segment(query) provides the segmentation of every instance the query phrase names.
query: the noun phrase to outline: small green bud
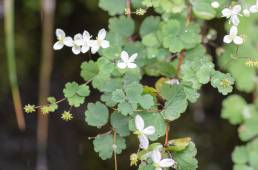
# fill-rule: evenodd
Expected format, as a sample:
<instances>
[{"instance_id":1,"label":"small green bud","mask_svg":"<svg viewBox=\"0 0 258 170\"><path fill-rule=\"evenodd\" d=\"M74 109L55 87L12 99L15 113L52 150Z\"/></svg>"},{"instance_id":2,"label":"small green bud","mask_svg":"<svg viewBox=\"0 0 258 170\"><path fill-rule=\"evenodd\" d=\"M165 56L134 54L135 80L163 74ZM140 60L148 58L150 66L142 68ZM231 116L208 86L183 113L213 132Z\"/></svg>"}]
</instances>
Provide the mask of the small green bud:
<instances>
[{"instance_id":1,"label":"small green bud","mask_svg":"<svg viewBox=\"0 0 258 170\"><path fill-rule=\"evenodd\" d=\"M35 109L35 105L31 105L29 104L25 106L24 109L26 113L32 113L36 111Z\"/></svg>"},{"instance_id":2,"label":"small green bud","mask_svg":"<svg viewBox=\"0 0 258 170\"><path fill-rule=\"evenodd\" d=\"M73 115L68 111L64 111L64 114L63 112L61 118L65 121L69 121L73 119Z\"/></svg>"}]
</instances>

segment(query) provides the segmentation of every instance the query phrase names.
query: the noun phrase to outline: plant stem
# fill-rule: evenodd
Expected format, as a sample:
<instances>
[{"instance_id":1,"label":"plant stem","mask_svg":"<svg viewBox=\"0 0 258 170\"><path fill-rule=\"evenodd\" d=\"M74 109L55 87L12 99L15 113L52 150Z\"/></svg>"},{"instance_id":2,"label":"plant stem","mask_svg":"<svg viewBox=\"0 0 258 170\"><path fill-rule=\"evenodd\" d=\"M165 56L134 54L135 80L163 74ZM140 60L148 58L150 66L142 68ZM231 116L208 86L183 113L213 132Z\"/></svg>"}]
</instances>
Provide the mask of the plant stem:
<instances>
[{"instance_id":1,"label":"plant stem","mask_svg":"<svg viewBox=\"0 0 258 170\"><path fill-rule=\"evenodd\" d=\"M17 123L20 130L25 130L25 123L20 94L18 86L15 56L15 48L14 27L14 1L12 0L4 0L4 9L5 13L4 17L5 35L6 42L7 62L8 66L9 80L11 88L12 96L14 104L14 106L16 114Z\"/></svg>"},{"instance_id":2,"label":"plant stem","mask_svg":"<svg viewBox=\"0 0 258 170\"><path fill-rule=\"evenodd\" d=\"M185 49L183 49L180 53L178 57L178 62L176 70L176 76L178 77L180 73L180 68L183 63L185 55Z\"/></svg>"},{"instance_id":3,"label":"plant stem","mask_svg":"<svg viewBox=\"0 0 258 170\"><path fill-rule=\"evenodd\" d=\"M166 130L165 138L165 142L164 146L167 146L168 145L169 131L169 123L167 123Z\"/></svg>"},{"instance_id":4,"label":"plant stem","mask_svg":"<svg viewBox=\"0 0 258 170\"><path fill-rule=\"evenodd\" d=\"M126 8L128 11L127 15L130 19L131 15L131 0L126 0Z\"/></svg>"}]
</instances>

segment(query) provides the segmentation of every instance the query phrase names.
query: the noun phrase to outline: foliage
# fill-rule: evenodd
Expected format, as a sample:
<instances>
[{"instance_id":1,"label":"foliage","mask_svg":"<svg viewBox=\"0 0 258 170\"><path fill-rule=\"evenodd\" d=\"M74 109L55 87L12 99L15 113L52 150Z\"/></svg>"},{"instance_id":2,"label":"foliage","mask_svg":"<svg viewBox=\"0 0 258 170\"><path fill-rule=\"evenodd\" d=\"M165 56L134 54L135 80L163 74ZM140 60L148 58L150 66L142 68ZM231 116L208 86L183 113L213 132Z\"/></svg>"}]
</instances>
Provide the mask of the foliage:
<instances>
[{"instance_id":1,"label":"foliage","mask_svg":"<svg viewBox=\"0 0 258 170\"><path fill-rule=\"evenodd\" d=\"M75 35L73 39L59 29L56 34L58 39L53 48L58 50L66 46L72 48L73 53L78 54L88 52L94 54L98 51L99 58L81 63L81 76L85 83L68 82L63 90L65 99L58 101L53 98L49 98L49 105L40 108L45 112L53 112L58 108L57 104L61 101L67 100L70 107L78 107L88 104L85 113L85 120L88 125L104 129L109 128L108 132L95 136L93 141L94 149L99 155L101 159L105 160L116 156L126 149L126 137L133 135L139 139L139 150L131 155L131 165L139 165L139 170L158 170L171 167L180 170L194 170L198 168L198 163L196 157L197 149L189 137L179 139L169 140L168 135L170 123L180 118L190 103L196 102L200 96L199 92L204 85L209 84L223 95L231 94L235 81L237 90L251 92L256 89L255 70L256 61L254 57L249 64L251 68L246 66L239 56L249 53L255 55L255 46L253 37L254 31L249 28L237 27L241 10L235 12L233 8L227 8L223 10L215 5L213 1L193 0L142 0L123 1L117 0L99 0L99 7L106 11L112 16L109 20L108 31L101 29L95 39L86 31ZM237 146L232 156L235 165L234 169L257 169L258 154L256 149L258 132L257 128L258 120L257 110L258 106L256 100L251 104L247 103L243 97L235 94L230 96L223 101L222 117L229 120L233 125L239 125L239 136L242 141L249 142L244 146ZM221 48L217 49L218 63L223 72L216 67L213 59L206 49L210 41L209 34L204 31L207 25L205 21L219 17L221 10L224 17L228 18L233 25L223 41L228 44L235 43L225 47L225 53L220 54ZM86 99L92 89L100 91L100 100L89 104ZM140 81L145 77L155 77L156 82L148 86ZM243 37L238 34L238 30L250 34L250 41L243 43ZM61 117L67 121L74 117L67 110ZM33 112L37 108L33 105L27 105L24 109L28 112ZM135 23L133 14L142 16L142 23ZM165 135L165 144L150 142L158 140ZM155 15L143 16L150 8L154 11ZM242 21L254 25L254 19ZM224 0L215 2L224 5Z\"/></svg>"}]
</instances>

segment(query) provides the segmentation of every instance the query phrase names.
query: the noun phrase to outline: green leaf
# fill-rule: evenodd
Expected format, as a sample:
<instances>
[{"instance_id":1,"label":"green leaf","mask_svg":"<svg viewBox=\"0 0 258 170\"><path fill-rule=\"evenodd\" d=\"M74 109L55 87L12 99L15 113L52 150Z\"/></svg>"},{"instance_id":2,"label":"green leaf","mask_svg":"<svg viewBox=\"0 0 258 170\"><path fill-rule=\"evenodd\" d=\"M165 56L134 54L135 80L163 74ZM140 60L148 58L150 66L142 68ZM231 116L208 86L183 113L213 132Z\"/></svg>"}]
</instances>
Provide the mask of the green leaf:
<instances>
[{"instance_id":1,"label":"green leaf","mask_svg":"<svg viewBox=\"0 0 258 170\"><path fill-rule=\"evenodd\" d=\"M167 101L165 104L165 107L162 113L166 120L172 121L179 118L181 113L182 113L186 110L188 102L187 104L187 102L186 95L185 95L183 87L179 85L174 85L170 87L166 85L163 85L161 91L161 96L168 100Z\"/></svg>"},{"instance_id":2,"label":"green leaf","mask_svg":"<svg viewBox=\"0 0 258 170\"><path fill-rule=\"evenodd\" d=\"M242 123L244 119L243 114L244 109L247 103L246 102L241 96L236 95L232 95L228 97L223 101L222 116L221 114L222 118L227 119L228 119L231 124L238 124ZM235 107L232 107L233 106Z\"/></svg>"},{"instance_id":3,"label":"green leaf","mask_svg":"<svg viewBox=\"0 0 258 170\"><path fill-rule=\"evenodd\" d=\"M147 164L144 162L142 162L139 166L138 170L155 170L155 167L151 164Z\"/></svg>"},{"instance_id":4,"label":"green leaf","mask_svg":"<svg viewBox=\"0 0 258 170\"><path fill-rule=\"evenodd\" d=\"M224 95L226 95L231 92L232 92L233 88L234 80L230 74L229 73L225 74L218 71L215 71L211 79L211 84L213 87L218 89L218 91Z\"/></svg>"},{"instance_id":5,"label":"green leaf","mask_svg":"<svg viewBox=\"0 0 258 170\"><path fill-rule=\"evenodd\" d=\"M108 109L105 105L99 102L94 103L96 104L90 103L89 103L87 107L87 111L85 113L85 120L89 125L98 127L99 128L105 125L108 121L109 114Z\"/></svg>"},{"instance_id":6,"label":"green leaf","mask_svg":"<svg viewBox=\"0 0 258 170\"><path fill-rule=\"evenodd\" d=\"M196 170L198 167L198 163L195 157L197 152L196 148L195 147L194 143L191 142L187 148L184 151L180 152L174 152L173 155L173 159L176 161L177 165L177 170Z\"/></svg>"},{"instance_id":7,"label":"green leaf","mask_svg":"<svg viewBox=\"0 0 258 170\"><path fill-rule=\"evenodd\" d=\"M143 109L149 109L154 105L154 101L152 96L148 94L144 95L139 99L141 100L138 100L138 101Z\"/></svg>"},{"instance_id":8,"label":"green leaf","mask_svg":"<svg viewBox=\"0 0 258 170\"><path fill-rule=\"evenodd\" d=\"M122 102L118 104L118 111L121 112L122 115L127 116L129 113L129 115L133 113L134 109L132 105L130 103L126 102Z\"/></svg>"},{"instance_id":9,"label":"green leaf","mask_svg":"<svg viewBox=\"0 0 258 170\"><path fill-rule=\"evenodd\" d=\"M141 99L141 95L143 91L143 86L140 84L135 82L133 83L132 83L127 86L126 87L125 89L126 95L128 99L131 103L136 103Z\"/></svg>"},{"instance_id":10,"label":"green leaf","mask_svg":"<svg viewBox=\"0 0 258 170\"><path fill-rule=\"evenodd\" d=\"M65 87L63 91L64 95L67 99L70 106L78 107L82 104L84 103L85 97L87 97L90 93L89 88L88 86L84 84L79 86L76 82L71 82L73 83L68 82L70 83L66 83Z\"/></svg>"},{"instance_id":11,"label":"green leaf","mask_svg":"<svg viewBox=\"0 0 258 170\"><path fill-rule=\"evenodd\" d=\"M50 112L53 112L57 110L58 109L58 105L56 103L56 99L53 97L48 97L47 99L50 104L49 105Z\"/></svg>"},{"instance_id":12,"label":"green leaf","mask_svg":"<svg viewBox=\"0 0 258 170\"><path fill-rule=\"evenodd\" d=\"M109 27L110 31L111 31L122 36L123 37L128 37L134 33L135 26L134 21L130 18L123 16L119 16L121 17L116 18L118 17L111 18L109 21Z\"/></svg>"},{"instance_id":13,"label":"green leaf","mask_svg":"<svg viewBox=\"0 0 258 170\"><path fill-rule=\"evenodd\" d=\"M193 9L193 13L198 17L202 19L208 20L213 19L216 15L216 11L211 6L211 1L209 0L204 1L202 0L194 0L192 1Z\"/></svg>"},{"instance_id":14,"label":"green leaf","mask_svg":"<svg viewBox=\"0 0 258 170\"><path fill-rule=\"evenodd\" d=\"M141 37L143 37L148 34L155 32L158 28L160 23L160 17L149 16L145 18L141 25L140 29L140 33Z\"/></svg>"},{"instance_id":15,"label":"green leaf","mask_svg":"<svg viewBox=\"0 0 258 170\"><path fill-rule=\"evenodd\" d=\"M122 0L100 0L99 3L99 7L107 11L108 11L109 15L123 14L124 12L125 7L126 9L126 2Z\"/></svg>"},{"instance_id":16,"label":"green leaf","mask_svg":"<svg viewBox=\"0 0 258 170\"><path fill-rule=\"evenodd\" d=\"M242 141L247 141L257 136L258 134L258 119L256 118L252 119L249 119L245 120L245 123L239 127L239 136Z\"/></svg>"},{"instance_id":17,"label":"green leaf","mask_svg":"<svg viewBox=\"0 0 258 170\"><path fill-rule=\"evenodd\" d=\"M145 46L150 47L159 47L160 45L160 44L159 40L158 40L156 35L154 33L150 33L150 34L145 35L142 40L142 42Z\"/></svg>"},{"instance_id":18,"label":"green leaf","mask_svg":"<svg viewBox=\"0 0 258 170\"><path fill-rule=\"evenodd\" d=\"M81 76L85 81L90 80L94 77L99 73L99 68L97 64L98 63L93 62L95 61L90 61L88 62L83 62L81 65Z\"/></svg>"},{"instance_id":19,"label":"green leaf","mask_svg":"<svg viewBox=\"0 0 258 170\"><path fill-rule=\"evenodd\" d=\"M113 128L115 128L117 133L122 137L125 137L130 135L129 127L128 127L129 122L129 118L120 114L121 113L115 112L111 115L111 126L112 124Z\"/></svg>"},{"instance_id":20,"label":"green leaf","mask_svg":"<svg viewBox=\"0 0 258 170\"><path fill-rule=\"evenodd\" d=\"M235 162L233 163L240 164L244 164L248 162L248 152L245 146L239 146L235 148L232 154L232 160Z\"/></svg>"},{"instance_id":21,"label":"green leaf","mask_svg":"<svg viewBox=\"0 0 258 170\"><path fill-rule=\"evenodd\" d=\"M104 134L106 135L100 135L95 138L93 142L95 152L98 152L102 160L105 160L111 158L113 154L113 145L114 143L113 139L113 135L109 134ZM119 154L126 148L126 144L125 139L117 135L116 138L116 153Z\"/></svg>"},{"instance_id":22,"label":"green leaf","mask_svg":"<svg viewBox=\"0 0 258 170\"><path fill-rule=\"evenodd\" d=\"M167 149L170 151L173 151L178 152L182 151L190 144L191 140L191 138L187 137L186 138L182 138L171 140L168 141L168 145Z\"/></svg>"},{"instance_id":23,"label":"green leaf","mask_svg":"<svg viewBox=\"0 0 258 170\"><path fill-rule=\"evenodd\" d=\"M119 89L116 89L112 94L112 100L118 103L124 102L126 98L125 93L124 94L123 90Z\"/></svg>"}]
</instances>

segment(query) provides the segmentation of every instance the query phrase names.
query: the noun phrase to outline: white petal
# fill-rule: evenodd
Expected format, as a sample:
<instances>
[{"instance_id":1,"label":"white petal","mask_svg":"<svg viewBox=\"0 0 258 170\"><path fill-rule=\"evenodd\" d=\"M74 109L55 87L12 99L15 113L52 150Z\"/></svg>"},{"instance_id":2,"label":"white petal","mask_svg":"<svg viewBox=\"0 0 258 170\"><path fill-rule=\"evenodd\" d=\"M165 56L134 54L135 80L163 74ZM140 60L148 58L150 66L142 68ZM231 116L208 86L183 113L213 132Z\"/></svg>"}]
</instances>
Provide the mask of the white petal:
<instances>
[{"instance_id":1,"label":"white petal","mask_svg":"<svg viewBox=\"0 0 258 170\"><path fill-rule=\"evenodd\" d=\"M164 168L173 166L175 163L176 162L172 159L168 158L161 160L159 164L160 166L160 167Z\"/></svg>"},{"instance_id":2,"label":"white petal","mask_svg":"<svg viewBox=\"0 0 258 170\"><path fill-rule=\"evenodd\" d=\"M134 62L138 55L138 53L134 53L129 59L129 62Z\"/></svg>"},{"instance_id":3,"label":"white petal","mask_svg":"<svg viewBox=\"0 0 258 170\"><path fill-rule=\"evenodd\" d=\"M141 135L137 138L139 138L140 143L139 147L143 149L147 149L149 145L149 141L147 137L145 135Z\"/></svg>"},{"instance_id":4,"label":"white petal","mask_svg":"<svg viewBox=\"0 0 258 170\"><path fill-rule=\"evenodd\" d=\"M127 64L123 62L118 62L117 65L117 67L121 69L125 69L127 66Z\"/></svg>"},{"instance_id":5,"label":"white petal","mask_svg":"<svg viewBox=\"0 0 258 170\"><path fill-rule=\"evenodd\" d=\"M235 5L232 10L233 14L237 14L241 12L241 5Z\"/></svg>"},{"instance_id":6,"label":"white petal","mask_svg":"<svg viewBox=\"0 0 258 170\"><path fill-rule=\"evenodd\" d=\"M72 47L73 45L73 39L70 37L66 37L64 40L64 44L69 47Z\"/></svg>"},{"instance_id":7,"label":"white petal","mask_svg":"<svg viewBox=\"0 0 258 170\"><path fill-rule=\"evenodd\" d=\"M55 43L53 47L54 50L59 50L63 48L64 44L60 41L59 41Z\"/></svg>"},{"instance_id":8,"label":"white petal","mask_svg":"<svg viewBox=\"0 0 258 170\"><path fill-rule=\"evenodd\" d=\"M152 161L155 163L159 163L161 159L161 154L159 150L156 149L152 151Z\"/></svg>"},{"instance_id":9,"label":"white petal","mask_svg":"<svg viewBox=\"0 0 258 170\"><path fill-rule=\"evenodd\" d=\"M211 4L212 7L216 9L217 7L218 9L220 5L218 1L213 1Z\"/></svg>"},{"instance_id":10,"label":"white petal","mask_svg":"<svg viewBox=\"0 0 258 170\"><path fill-rule=\"evenodd\" d=\"M145 135L153 135L155 132L155 128L153 126L149 126L142 131Z\"/></svg>"},{"instance_id":11,"label":"white petal","mask_svg":"<svg viewBox=\"0 0 258 170\"><path fill-rule=\"evenodd\" d=\"M239 36L236 36L233 40L235 44L240 45L243 43L243 38Z\"/></svg>"},{"instance_id":12,"label":"white petal","mask_svg":"<svg viewBox=\"0 0 258 170\"><path fill-rule=\"evenodd\" d=\"M104 48L108 48L110 45L109 41L106 40L102 40L101 43L101 47Z\"/></svg>"},{"instance_id":13,"label":"white petal","mask_svg":"<svg viewBox=\"0 0 258 170\"><path fill-rule=\"evenodd\" d=\"M162 170L162 168L158 167L156 167L155 170Z\"/></svg>"},{"instance_id":14,"label":"white petal","mask_svg":"<svg viewBox=\"0 0 258 170\"><path fill-rule=\"evenodd\" d=\"M94 41L90 41L90 43L89 43L91 47L91 53L94 54L98 51L100 47L99 46L96 40L92 40Z\"/></svg>"},{"instance_id":15,"label":"white petal","mask_svg":"<svg viewBox=\"0 0 258 170\"><path fill-rule=\"evenodd\" d=\"M222 15L225 17L229 18L230 17L232 13L230 9L228 8L226 8L222 10Z\"/></svg>"},{"instance_id":16,"label":"white petal","mask_svg":"<svg viewBox=\"0 0 258 170\"><path fill-rule=\"evenodd\" d=\"M139 115L136 115L135 120L135 125L137 130L142 131L143 131L144 127L144 122L143 118Z\"/></svg>"},{"instance_id":17,"label":"white petal","mask_svg":"<svg viewBox=\"0 0 258 170\"><path fill-rule=\"evenodd\" d=\"M82 49L78 46L73 46L72 48L72 52L76 55L80 54L81 50Z\"/></svg>"},{"instance_id":18,"label":"white petal","mask_svg":"<svg viewBox=\"0 0 258 170\"><path fill-rule=\"evenodd\" d=\"M127 52L126 51L122 51L121 54L121 56L120 56L123 62L124 61L126 64L129 60L129 56Z\"/></svg>"},{"instance_id":19,"label":"white petal","mask_svg":"<svg viewBox=\"0 0 258 170\"><path fill-rule=\"evenodd\" d=\"M61 29L56 29L56 35L59 40L65 38L65 32Z\"/></svg>"},{"instance_id":20,"label":"white petal","mask_svg":"<svg viewBox=\"0 0 258 170\"><path fill-rule=\"evenodd\" d=\"M237 27L236 26L232 26L230 29L230 35L234 36L237 35L238 31Z\"/></svg>"},{"instance_id":21,"label":"white petal","mask_svg":"<svg viewBox=\"0 0 258 170\"><path fill-rule=\"evenodd\" d=\"M90 46L86 44L84 44L81 48L81 52L84 53L88 52L90 48Z\"/></svg>"},{"instance_id":22,"label":"white petal","mask_svg":"<svg viewBox=\"0 0 258 170\"><path fill-rule=\"evenodd\" d=\"M233 15L230 20L231 21L233 25L239 25L240 21L237 15Z\"/></svg>"},{"instance_id":23,"label":"white petal","mask_svg":"<svg viewBox=\"0 0 258 170\"><path fill-rule=\"evenodd\" d=\"M256 6L258 6L258 0L256 0Z\"/></svg>"},{"instance_id":24,"label":"white petal","mask_svg":"<svg viewBox=\"0 0 258 170\"><path fill-rule=\"evenodd\" d=\"M85 30L83 33L83 39L90 39L91 37L88 31Z\"/></svg>"},{"instance_id":25,"label":"white petal","mask_svg":"<svg viewBox=\"0 0 258 170\"><path fill-rule=\"evenodd\" d=\"M133 69L137 67L138 66L134 63L127 63L127 67L131 69Z\"/></svg>"},{"instance_id":26,"label":"white petal","mask_svg":"<svg viewBox=\"0 0 258 170\"><path fill-rule=\"evenodd\" d=\"M78 46L82 45L83 43L83 39L81 34L76 34L74 37L74 43Z\"/></svg>"},{"instance_id":27,"label":"white petal","mask_svg":"<svg viewBox=\"0 0 258 170\"><path fill-rule=\"evenodd\" d=\"M257 13L258 11L258 6L254 5L252 5L249 10L250 10L251 13Z\"/></svg>"},{"instance_id":28,"label":"white petal","mask_svg":"<svg viewBox=\"0 0 258 170\"><path fill-rule=\"evenodd\" d=\"M106 30L104 28L102 29L98 32L98 39L103 40L105 39L106 35Z\"/></svg>"},{"instance_id":29,"label":"white petal","mask_svg":"<svg viewBox=\"0 0 258 170\"><path fill-rule=\"evenodd\" d=\"M223 42L228 44L232 42L233 41L230 35L226 35L225 37L224 35Z\"/></svg>"}]
</instances>

